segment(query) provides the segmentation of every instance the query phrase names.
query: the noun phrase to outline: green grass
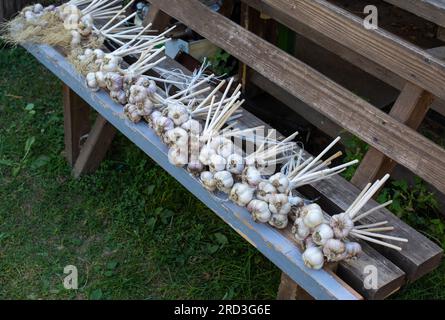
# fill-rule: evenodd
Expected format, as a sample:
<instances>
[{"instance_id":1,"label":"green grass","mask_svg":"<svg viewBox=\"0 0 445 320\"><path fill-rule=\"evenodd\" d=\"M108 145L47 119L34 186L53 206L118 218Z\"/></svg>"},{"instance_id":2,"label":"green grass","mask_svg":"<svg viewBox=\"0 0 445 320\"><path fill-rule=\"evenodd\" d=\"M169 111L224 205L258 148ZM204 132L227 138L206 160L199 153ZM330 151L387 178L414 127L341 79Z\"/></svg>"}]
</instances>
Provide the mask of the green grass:
<instances>
[{"instance_id":1,"label":"green grass","mask_svg":"<svg viewBox=\"0 0 445 320\"><path fill-rule=\"evenodd\" d=\"M61 83L22 49L0 49L0 299L176 299L274 299L276 294L280 273L277 268L124 137L118 134L105 160L94 174L75 180L70 176L70 169L63 157L63 125ZM440 269L404 289L396 298L445 298L445 272L443 264ZM73 291L63 289L63 268L67 265L76 265L79 271L79 290Z\"/></svg>"}]
</instances>

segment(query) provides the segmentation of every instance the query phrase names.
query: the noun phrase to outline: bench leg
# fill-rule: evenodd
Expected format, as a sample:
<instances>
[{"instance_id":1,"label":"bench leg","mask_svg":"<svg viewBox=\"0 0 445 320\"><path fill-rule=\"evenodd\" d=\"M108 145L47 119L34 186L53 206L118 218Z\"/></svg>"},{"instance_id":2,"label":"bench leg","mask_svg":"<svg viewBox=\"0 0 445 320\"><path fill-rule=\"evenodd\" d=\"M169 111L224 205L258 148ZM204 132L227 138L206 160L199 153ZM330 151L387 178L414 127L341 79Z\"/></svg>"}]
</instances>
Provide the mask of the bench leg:
<instances>
[{"instance_id":1,"label":"bench leg","mask_svg":"<svg viewBox=\"0 0 445 320\"><path fill-rule=\"evenodd\" d=\"M109 147L116 133L116 129L98 113L94 126L88 136L87 140L83 146L73 168L73 174L76 179L83 174L90 173L96 170L104 158Z\"/></svg>"},{"instance_id":2,"label":"bench leg","mask_svg":"<svg viewBox=\"0 0 445 320\"><path fill-rule=\"evenodd\" d=\"M165 30L169 25L171 20L171 17L160 10L158 6L151 4L150 7L149 11L147 15L144 20L143 25L145 26L151 23L152 24L151 29L160 31L161 32Z\"/></svg>"},{"instance_id":3,"label":"bench leg","mask_svg":"<svg viewBox=\"0 0 445 320\"><path fill-rule=\"evenodd\" d=\"M313 300L314 298L307 293L307 292L291 279L288 275L283 272L281 276L280 286L279 287L277 296L277 300Z\"/></svg>"},{"instance_id":4,"label":"bench leg","mask_svg":"<svg viewBox=\"0 0 445 320\"><path fill-rule=\"evenodd\" d=\"M390 112L390 115L394 118L405 124L411 128L416 129L419 127L425 117L434 98L430 93L417 86L407 82L401 93ZM381 178L384 174L389 173L393 170L397 163L386 156L376 149L371 147L363 159L351 181L354 185L360 188L365 187L368 182Z\"/></svg>"}]
</instances>

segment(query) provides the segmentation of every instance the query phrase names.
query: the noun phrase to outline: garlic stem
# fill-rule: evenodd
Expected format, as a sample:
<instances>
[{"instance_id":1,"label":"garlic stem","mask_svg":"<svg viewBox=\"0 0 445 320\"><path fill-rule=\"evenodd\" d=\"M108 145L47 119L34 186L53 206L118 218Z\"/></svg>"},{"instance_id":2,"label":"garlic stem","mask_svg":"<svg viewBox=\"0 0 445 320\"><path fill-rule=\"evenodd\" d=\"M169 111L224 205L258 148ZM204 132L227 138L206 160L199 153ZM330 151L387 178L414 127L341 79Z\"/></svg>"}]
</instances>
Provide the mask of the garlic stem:
<instances>
[{"instance_id":1,"label":"garlic stem","mask_svg":"<svg viewBox=\"0 0 445 320\"><path fill-rule=\"evenodd\" d=\"M404 238L396 237L382 234L371 232L366 231L362 230L352 230L351 233L358 233L358 234L372 237L385 239L392 240L400 242L408 242L408 239Z\"/></svg>"},{"instance_id":2,"label":"garlic stem","mask_svg":"<svg viewBox=\"0 0 445 320\"><path fill-rule=\"evenodd\" d=\"M370 224L360 225L353 227L356 229L364 229L372 227L376 227L384 225L390 223L387 221L384 221L375 223Z\"/></svg>"},{"instance_id":3,"label":"garlic stem","mask_svg":"<svg viewBox=\"0 0 445 320\"><path fill-rule=\"evenodd\" d=\"M362 235L355 233L352 235L357 238L365 240L369 242L375 243L386 247L394 249L398 251L401 251L402 249L401 247L390 244L386 242L382 241Z\"/></svg>"},{"instance_id":4,"label":"garlic stem","mask_svg":"<svg viewBox=\"0 0 445 320\"><path fill-rule=\"evenodd\" d=\"M100 30L101 31L106 30L106 29L119 15L127 10L136 0L131 0L126 6L122 8L118 14L116 14L116 16L107 22Z\"/></svg>"},{"instance_id":5,"label":"garlic stem","mask_svg":"<svg viewBox=\"0 0 445 320\"><path fill-rule=\"evenodd\" d=\"M354 222L358 221L365 217L374 212L391 204L392 204L393 201L391 200L389 201L388 201L367 211L364 213L354 218L353 221Z\"/></svg>"}]
</instances>

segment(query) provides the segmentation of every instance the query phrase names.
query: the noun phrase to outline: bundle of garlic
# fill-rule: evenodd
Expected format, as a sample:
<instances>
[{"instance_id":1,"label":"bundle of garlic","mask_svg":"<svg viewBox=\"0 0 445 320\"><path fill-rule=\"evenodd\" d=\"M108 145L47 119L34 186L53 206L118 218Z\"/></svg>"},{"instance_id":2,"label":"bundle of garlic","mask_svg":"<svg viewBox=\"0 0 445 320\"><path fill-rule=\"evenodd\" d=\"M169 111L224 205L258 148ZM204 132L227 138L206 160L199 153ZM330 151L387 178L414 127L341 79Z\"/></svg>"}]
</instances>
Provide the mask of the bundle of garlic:
<instances>
[{"instance_id":1,"label":"bundle of garlic","mask_svg":"<svg viewBox=\"0 0 445 320\"><path fill-rule=\"evenodd\" d=\"M70 50L74 48L87 46L94 49L101 46L103 39L93 32L94 27L94 22L98 20L108 19L113 16L121 9L120 0L72 0L58 7L51 5L45 8L40 4L25 8L17 17L3 25L4 33L3 37L7 41L14 44L20 44L28 42L52 45L56 45L65 49Z\"/></svg>"},{"instance_id":2,"label":"bundle of garlic","mask_svg":"<svg viewBox=\"0 0 445 320\"><path fill-rule=\"evenodd\" d=\"M391 201L375 207L359 215L358 214L363 207L383 185L389 178L388 174L382 180L378 180L373 184L368 184L365 188L347 210L343 213L335 215L331 217L325 218L321 208L316 204L311 204L300 208L297 212L292 230L295 238L303 243L305 250L302 256L305 264L309 267L315 269L321 269L325 262L335 262L356 257L361 251L361 247L359 243L347 240L350 236L359 239L370 242L400 251L401 247L392 244L378 239L383 239L401 242L406 242L409 240L403 238L382 234L382 232L392 231L395 228L384 226L389 222L385 221L361 225L355 225L355 223L380 209L390 205Z\"/></svg>"}]
</instances>

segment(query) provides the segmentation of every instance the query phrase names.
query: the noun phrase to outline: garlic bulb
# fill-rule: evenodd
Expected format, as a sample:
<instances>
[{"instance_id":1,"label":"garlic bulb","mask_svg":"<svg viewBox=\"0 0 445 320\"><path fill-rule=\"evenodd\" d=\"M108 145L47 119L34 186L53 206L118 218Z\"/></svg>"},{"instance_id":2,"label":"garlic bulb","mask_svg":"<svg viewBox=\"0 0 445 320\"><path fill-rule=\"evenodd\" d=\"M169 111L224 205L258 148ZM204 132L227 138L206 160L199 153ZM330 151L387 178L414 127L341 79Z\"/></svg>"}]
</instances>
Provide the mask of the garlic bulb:
<instances>
[{"instance_id":1,"label":"garlic bulb","mask_svg":"<svg viewBox=\"0 0 445 320\"><path fill-rule=\"evenodd\" d=\"M167 116L172 119L176 126L180 126L184 123L189 120L190 116L188 111L186 107L185 106L178 103L174 104L170 104L167 108Z\"/></svg>"},{"instance_id":2,"label":"garlic bulb","mask_svg":"<svg viewBox=\"0 0 445 320\"><path fill-rule=\"evenodd\" d=\"M253 167L259 170L264 169L266 166L266 162L261 158L257 158L252 156L248 156L245 160L246 161L246 165L250 167Z\"/></svg>"},{"instance_id":3,"label":"garlic bulb","mask_svg":"<svg viewBox=\"0 0 445 320\"><path fill-rule=\"evenodd\" d=\"M244 169L244 160L242 156L237 154L232 154L227 157L227 161L226 170L227 170L233 174L237 175L241 174Z\"/></svg>"},{"instance_id":4,"label":"garlic bulb","mask_svg":"<svg viewBox=\"0 0 445 320\"><path fill-rule=\"evenodd\" d=\"M216 185L217 189L225 193L229 193L234 183L234 181L231 173L227 171L219 171L214 174L214 178L216 181Z\"/></svg>"},{"instance_id":5,"label":"garlic bulb","mask_svg":"<svg viewBox=\"0 0 445 320\"><path fill-rule=\"evenodd\" d=\"M296 196L289 196L288 199L289 203L293 206L297 206L296 207L304 205L304 199L301 198Z\"/></svg>"},{"instance_id":6,"label":"garlic bulb","mask_svg":"<svg viewBox=\"0 0 445 320\"><path fill-rule=\"evenodd\" d=\"M78 29L80 17L78 14L69 14L64 20L64 28L67 30L74 30Z\"/></svg>"},{"instance_id":7,"label":"garlic bulb","mask_svg":"<svg viewBox=\"0 0 445 320\"><path fill-rule=\"evenodd\" d=\"M287 227L288 223L288 216L283 214L273 214L270 220L269 219L269 224L270 224L276 228L279 229L283 229ZM269 204L269 208L270 210L270 206Z\"/></svg>"},{"instance_id":8,"label":"garlic bulb","mask_svg":"<svg viewBox=\"0 0 445 320\"><path fill-rule=\"evenodd\" d=\"M97 59L103 59L105 55L105 52L103 50L99 49L95 49L94 51L93 49L93 52Z\"/></svg>"},{"instance_id":9,"label":"garlic bulb","mask_svg":"<svg viewBox=\"0 0 445 320\"><path fill-rule=\"evenodd\" d=\"M310 228L314 228L321 224L324 220L323 213L320 207L316 204L311 204L304 207L302 212L303 218L304 223Z\"/></svg>"},{"instance_id":10,"label":"garlic bulb","mask_svg":"<svg viewBox=\"0 0 445 320\"><path fill-rule=\"evenodd\" d=\"M193 119L189 119L181 125L181 129L182 128L188 132L193 134L198 135L202 132L202 127L199 121Z\"/></svg>"},{"instance_id":11,"label":"garlic bulb","mask_svg":"<svg viewBox=\"0 0 445 320\"><path fill-rule=\"evenodd\" d=\"M334 232L335 237L339 239L342 239L347 237L354 226L354 223L347 213L343 213L332 216L330 220L330 225Z\"/></svg>"},{"instance_id":12,"label":"garlic bulb","mask_svg":"<svg viewBox=\"0 0 445 320\"><path fill-rule=\"evenodd\" d=\"M291 206L289 202L288 201L288 196L285 194L273 194L269 196L269 208L272 213L277 214L286 215L290 212L291 208Z\"/></svg>"},{"instance_id":13,"label":"garlic bulb","mask_svg":"<svg viewBox=\"0 0 445 320\"><path fill-rule=\"evenodd\" d=\"M137 107L137 106L131 104L127 104L124 108L124 113L130 121L136 123L140 122L141 118L141 116Z\"/></svg>"},{"instance_id":14,"label":"garlic bulb","mask_svg":"<svg viewBox=\"0 0 445 320\"><path fill-rule=\"evenodd\" d=\"M199 157L199 160L205 165L210 165L210 158L214 155L216 155L216 151L214 149L207 145L204 145L201 149Z\"/></svg>"},{"instance_id":15,"label":"garlic bulb","mask_svg":"<svg viewBox=\"0 0 445 320\"><path fill-rule=\"evenodd\" d=\"M208 171L205 171L201 173L200 178L201 181L204 187L208 190L212 192L214 192L216 189L216 181L214 178L214 174Z\"/></svg>"},{"instance_id":16,"label":"garlic bulb","mask_svg":"<svg viewBox=\"0 0 445 320\"><path fill-rule=\"evenodd\" d=\"M234 146L232 141L228 139L224 139L218 146L216 149L216 152L221 156L225 158L229 157L233 152L234 150Z\"/></svg>"},{"instance_id":17,"label":"garlic bulb","mask_svg":"<svg viewBox=\"0 0 445 320\"><path fill-rule=\"evenodd\" d=\"M99 71L95 73L95 77L98 85L100 88L105 89L106 87L106 74L100 71Z\"/></svg>"},{"instance_id":18,"label":"garlic bulb","mask_svg":"<svg viewBox=\"0 0 445 320\"><path fill-rule=\"evenodd\" d=\"M170 130L174 129L174 124L172 120L170 118L162 116L160 116L156 118L154 122L154 129L158 136L161 136L166 132Z\"/></svg>"},{"instance_id":19,"label":"garlic bulb","mask_svg":"<svg viewBox=\"0 0 445 320\"><path fill-rule=\"evenodd\" d=\"M263 181L259 183L259 184L256 191L256 198L264 201L269 202L269 200L270 196L276 194L277 192L276 188L269 182L267 181Z\"/></svg>"},{"instance_id":20,"label":"garlic bulb","mask_svg":"<svg viewBox=\"0 0 445 320\"><path fill-rule=\"evenodd\" d=\"M123 78L119 73L113 72L107 72L105 76L105 82L108 90L111 91L119 91L123 90Z\"/></svg>"},{"instance_id":21,"label":"garlic bulb","mask_svg":"<svg viewBox=\"0 0 445 320\"><path fill-rule=\"evenodd\" d=\"M80 46L81 42L81 37L80 33L74 30L72 30L71 33L71 37L72 37L71 41L71 45L72 47L76 47Z\"/></svg>"},{"instance_id":22,"label":"garlic bulb","mask_svg":"<svg viewBox=\"0 0 445 320\"><path fill-rule=\"evenodd\" d=\"M297 240L303 241L304 240L310 235L310 228L305 225L307 224L304 223L302 218L297 218L294 223L293 227L292 228L292 232Z\"/></svg>"},{"instance_id":23,"label":"garlic bulb","mask_svg":"<svg viewBox=\"0 0 445 320\"><path fill-rule=\"evenodd\" d=\"M236 183L233 187L230 192L230 196L229 196L231 200L240 206L245 207L253 198L254 189L249 186L249 185L242 183Z\"/></svg>"},{"instance_id":24,"label":"garlic bulb","mask_svg":"<svg viewBox=\"0 0 445 320\"><path fill-rule=\"evenodd\" d=\"M86 76L86 84L88 88L94 91L98 91L100 88L97 80L96 77L95 73L88 73Z\"/></svg>"},{"instance_id":25,"label":"garlic bulb","mask_svg":"<svg viewBox=\"0 0 445 320\"><path fill-rule=\"evenodd\" d=\"M269 178L269 182L277 189L279 193L287 193L289 186L289 181L287 177L287 176L280 172L275 174Z\"/></svg>"},{"instance_id":26,"label":"garlic bulb","mask_svg":"<svg viewBox=\"0 0 445 320\"><path fill-rule=\"evenodd\" d=\"M217 154L213 154L210 158L209 167L211 172L216 172L225 170L226 165L226 161L225 158Z\"/></svg>"},{"instance_id":27,"label":"garlic bulb","mask_svg":"<svg viewBox=\"0 0 445 320\"><path fill-rule=\"evenodd\" d=\"M262 223L267 223L270 219L272 214L271 213L268 207L268 205L265 201L254 199L248 204L247 209L252 215L254 221L258 221Z\"/></svg>"},{"instance_id":28,"label":"garlic bulb","mask_svg":"<svg viewBox=\"0 0 445 320\"><path fill-rule=\"evenodd\" d=\"M224 142L227 140L225 137L221 136L215 136L217 137L213 137L210 141L209 146L216 151L217 151L220 145L225 143Z\"/></svg>"},{"instance_id":29,"label":"garlic bulb","mask_svg":"<svg viewBox=\"0 0 445 320\"><path fill-rule=\"evenodd\" d=\"M197 159L194 159L190 160L187 166L187 170L194 175L196 175L200 173L204 170L204 165Z\"/></svg>"},{"instance_id":30,"label":"garlic bulb","mask_svg":"<svg viewBox=\"0 0 445 320\"><path fill-rule=\"evenodd\" d=\"M156 110L152 112L149 118L149 120L148 122L150 127L154 128L155 127L155 123L157 119L158 118L162 116L161 112L157 110Z\"/></svg>"},{"instance_id":31,"label":"garlic bulb","mask_svg":"<svg viewBox=\"0 0 445 320\"><path fill-rule=\"evenodd\" d=\"M188 133L183 129L179 127L174 128L168 131L164 134L164 141L165 141L167 145L172 146L183 147L187 148L189 139Z\"/></svg>"},{"instance_id":32,"label":"garlic bulb","mask_svg":"<svg viewBox=\"0 0 445 320\"><path fill-rule=\"evenodd\" d=\"M253 187L255 187L259 185L259 184L262 180L261 174L255 167L249 166L244 169L242 173L242 181L248 184Z\"/></svg>"},{"instance_id":33,"label":"garlic bulb","mask_svg":"<svg viewBox=\"0 0 445 320\"><path fill-rule=\"evenodd\" d=\"M148 95L145 88L141 86L135 85L134 85L130 87L129 92L129 97L128 99L129 103L133 104L137 104L142 102L146 100L148 97Z\"/></svg>"},{"instance_id":34,"label":"garlic bulb","mask_svg":"<svg viewBox=\"0 0 445 320\"><path fill-rule=\"evenodd\" d=\"M120 67L120 63L122 62L122 58L117 56L115 56L112 54L106 54L102 59L103 61L101 65L101 71L108 72L118 72Z\"/></svg>"},{"instance_id":35,"label":"garlic bulb","mask_svg":"<svg viewBox=\"0 0 445 320\"><path fill-rule=\"evenodd\" d=\"M360 244L356 242L348 242L346 243L345 244L347 260L348 259L356 258L362 251L362 248Z\"/></svg>"},{"instance_id":36,"label":"garlic bulb","mask_svg":"<svg viewBox=\"0 0 445 320\"><path fill-rule=\"evenodd\" d=\"M334 233L332 229L329 225L323 223L316 227L312 235L313 240L315 244L322 246L330 239L334 238Z\"/></svg>"},{"instance_id":37,"label":"garlic bulb","mask_svg":"<svg viewBox=\"0 0 445 320\"><path fill-rule=\"evenodd\" d=\"M344 243L340 240L336 239L331 239L327 240L323 247L323 253L326 257L329 262L334 261L332 262L343 260L345 257L346 247Z\"/></svg>"},{"instance_id":38,"label":"garlic bulb","mask_svg":"<svg viewBox=\"0 0 445 320\"><path fill-rule=\"evenodd\" d=\"M306 249L302 255L303 260L305 265L310 268L313 269L318 270L322 268L324 264L324 259L323 252L317 247L308 247L310 248Z\"/></svg>"},{"instance_id":39,"label":"garlic bulb","mask_svg":"<svg viewBox=\"0 0 445 320\"><path fill-rule=\"evenodd\" d=\"M173 147L169 149L168 156L169 162L174 165L178 167L182 167L188 164L188 158L187 151L182 148L178 147Z\"/></svg>"},{"instance_id":40,"label":"garlic bulb","mask_svg":"<svg viewBox=\"0 0 445 320\"><path fill-rule=\"evenodd\" d=\"M116 90L118 91L110 91L110 97L116 102L123 105L127 104L127 98L125 92L121 90Z\"/></svg>"}]
</instances>

